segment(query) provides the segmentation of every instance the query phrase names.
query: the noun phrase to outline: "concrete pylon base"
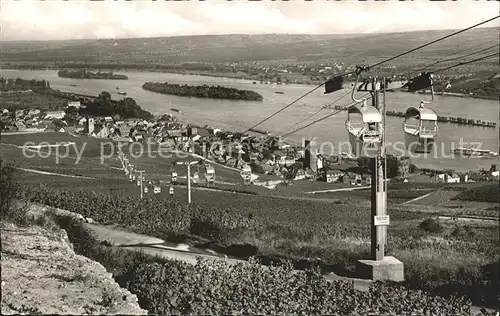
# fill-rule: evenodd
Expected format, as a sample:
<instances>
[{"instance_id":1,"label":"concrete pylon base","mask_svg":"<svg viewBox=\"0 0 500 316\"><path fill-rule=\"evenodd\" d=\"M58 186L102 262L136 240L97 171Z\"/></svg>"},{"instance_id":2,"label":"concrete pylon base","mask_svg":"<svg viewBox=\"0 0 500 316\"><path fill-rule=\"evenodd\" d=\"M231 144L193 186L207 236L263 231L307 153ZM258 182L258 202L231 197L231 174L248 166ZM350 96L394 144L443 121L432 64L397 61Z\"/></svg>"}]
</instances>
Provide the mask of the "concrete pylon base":
<instances>
[{"instance_id":1,"label":"concrete pylon base","mask_svg":"<svg viewBox=\"0 0 500 316\"><path fill-rule=\"evenodd\" d=\"M361 277L371 279L375 281L394 281L399 282L404 281L404 267L403 263L394 257L390 256L386 256L383 260L378 261L374 260L359 260L356 264L356 271Z\"/></svg>"}]
</instances>

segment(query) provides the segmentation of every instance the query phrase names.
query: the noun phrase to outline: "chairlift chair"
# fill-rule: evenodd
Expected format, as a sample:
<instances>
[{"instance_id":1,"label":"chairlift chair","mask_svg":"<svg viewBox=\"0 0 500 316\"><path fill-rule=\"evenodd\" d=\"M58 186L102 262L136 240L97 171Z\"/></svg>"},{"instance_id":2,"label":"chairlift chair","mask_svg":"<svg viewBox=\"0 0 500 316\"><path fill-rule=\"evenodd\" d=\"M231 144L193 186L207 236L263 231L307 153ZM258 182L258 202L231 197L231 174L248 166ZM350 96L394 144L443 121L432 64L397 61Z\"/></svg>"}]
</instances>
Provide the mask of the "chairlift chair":
<instances>
[{"instance_id":1,"label":"chairlift chair","mask_svg":"<svg viewBox=\"0 0 500 316\"><path fill-rule=\"evenodd\" d=\"M248 184L251 178L251 167L248 165L244 165L242 171L241 170L240 174L244 181L244 184Z\"/></svg>"},{"instance_id":2,"label":"chairlift chair","mask_svg":"<svg viewBox=\"0 0 500 316\"><path fill-rule=\"evenodd\" d=\"M156 194L160 194L161 192L161 186L158 184L157 184L155 185L154 186L153 192L156 196Z\"/></svg>"},{"instance_id":3,"label":"chairlift chair","mask_svg":"<svg viewBox=\"0 0 500 316\"><path fill-rule=\"evenodd\" d=\"M177 183L177 176L178 176L176 171L173 169L173 165L171 168L171 183L173 183L173 184Z\"/></svg>"},{"instance_id":4,"label":"chairlift chair","mask_svg":"<svg viewBox=\"0 0 500 316\"><path fill-rule=\"evenodd\" d=\"M206 178L208 182L214 182L215 180L215 168L209 165L206 168Z\"/></svg>"},{"instance_id":5,"label":"chairlift chair","mask_svg":"<svg viewBox=\"0 0 500 316\"><path fill-rule=\"evenodd\" d=\"M199 173L197 172L195 172L192 177L192 181L195 183L198 183L200 179Z\"/></svg>"},{"instance_id":6,"label":"chairlift chair","mask_svg":"<svg viewBox=\"0 0 500 316\"><path fill-rule=\"evenodd\" d=\"M402 127L405 134L405 143L408 151L414 153L429 153L432 151L435 139L438 133L438 127L437 123L438 117L435 111L429 108L425 108L423 104L430 104L434 99L434 90L431 85L431 93L432 97L431 101L422 100L419 107L410 107L406 112Z\"/></svg>"},{"instance_id":7,"label":"chairlift chair","mask_svg":"<svg viewBox=\"0 0 500 316\"><path fill-rule=\"evenodd\" d=\"M345 124L346 129L348 132L352 153L358 157L376 157L380 150L383 132L382 129L382 116L378 109L370 105L366 104L367 99L356 99L354 95L359 79L359 73L356 78L356 81L352 90L351 97L354 102L363 103L361 107L351 106L348 110L348 117Z\"/></svg>"}]
</instances>

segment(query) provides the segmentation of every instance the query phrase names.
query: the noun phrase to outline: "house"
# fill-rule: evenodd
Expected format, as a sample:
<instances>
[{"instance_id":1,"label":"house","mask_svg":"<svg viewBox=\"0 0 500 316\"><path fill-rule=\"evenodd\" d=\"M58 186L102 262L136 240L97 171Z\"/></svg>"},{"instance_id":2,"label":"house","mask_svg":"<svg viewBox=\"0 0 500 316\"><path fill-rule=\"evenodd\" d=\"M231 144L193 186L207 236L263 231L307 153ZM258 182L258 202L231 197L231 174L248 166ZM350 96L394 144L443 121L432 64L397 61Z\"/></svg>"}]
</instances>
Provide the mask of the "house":
<instances>
[{"instance_id":1,"label":"house","mask_svg":"<svg viewBox=\"0 0 500 316\"><path fill-rule=\"evenodd\" d=\"M76 126L75 124L74 130L75 128L75 132L80 133L80 132L84 132L85 130L85 125L81 124L77 124Z\"/></svg>"},{"instance_id":2,"label":"house","mask_svg":"<svg viewBox=\"0 0 500 316\"><path fill-rule=\"evenodd\" d=\"M40 110L36 109L32 110L31 110L27 113L27 117L28 116L32 117L40 114Z\"/></svg>"},{"instance_id":3,"label":"house","mask_svg":"<svg viewBox=\"0 0 500 316\"><path fill-rule=\"evenodd\" d=\"M303 169L299 169L296 174L294 180L302 180L306 179L306 173Z\"/></svg>"},{"instance_id":4,"label":"house","mask_svg":"<svg viewBox=\"0 0 500 316\"><path fill-rule=\"evenodd\" d=\"M343 172L338 170L327 170L326 173L325 179L327 183L333 183L339 181L339 179L343 176Z\"/></svg>"},{"instance_id":5,"label":"house","mask_svg":"<svg viewBox=\"0 0 500 316\"><path fill-rule=\"evenodd\" d=\"M359 185L361 185L362 181L362 177L361 174L356 173L352 172L345 172L342 177L342 181L344 184L348 184L352 186Z\"/></svg>"},{"instance_id":6,"label":"house","mask_svg":"<svg viewBox=\"0 0 500 316\"><path fill-rule=\"evenodd\" d=\"M250 161L253 162L257 161L258 157L259 157L259 153L255 152L251 152L249 155Z\"/></svg>"},{"instance_id":7,"label":"house","mask_svg":"<svg viewBox=\"0 0 500 316\"><path fill-rule=\"evenodd\" d=\"M121 137L117 137L114 139L118 142L133 142L133 139L127 135L127 136Z\"/></svg>"},{"instance_id":8,"label":"house","mask_svg":"<svg viewBox=\"0 0 500 316\"><path fill-rule=\"evenodd\" d=\"M113 123L114 121L112 117L108 116L104 118L104 122L107 123Z\"/></svg>"},{"instance_id":9,"label":"house","mask_svg":"<svg viewBox=\"0 0 500 316\"><path fill-rule=\"evenodd\" d=\"M26 130L26 126L23 122L19 121L15 121L14 124L16 127L18 131L22 131Z\"/></svg>"},{"instance_id":10,"label":"house","mask_svg":"<svg viewBox=\"0 0 500 316\"><path fill-rule=\"evenodd\" d=\"M194 136L198 135L197 133L198 131L196 127L189 127L187 131L189 137L190 136Z\"/></svg>"},{"instance_id":11,"label":"house","mask_svg":"<svg viewBox=\"0 0 500 316\"><path fill-rule=\"evenodd\" d=\"M65 112L63 111L47 111L45 117L46 119L51 118L56 119L60 119L64 118L65 114Z\"/></svg>"},{"instance_id":12,"label":"house","mask_svg":"<svg viewBox=\"0 0 500 316\"><path fill-rule=\"evenodd\" d=\"M434 181L438 183L460 183L460 179L461 180L459 175L455 173L451 174L445 173L441 173L443 174L436 174L434 178Z\"/></svg>"},{"instance_id":13,"label":"house","mask_svg":"<svg viewBox=\"0 0 500 316\"><path fill-rule=\"evenodd\" d=\"M465 174L461 174L460 177L460 182L468 182L469 180L469 176L466 172Z\"/></svg>"},{"instance_id":14,"label":"house","mask_svg":"<svg viewBox=\"0 0 500 316\"><path fill-rule=\"evenodd\" d=\"M60 128L58 128L54 129L58 132L62 132L60 133L66 132L66 129L62 127Z\"/></svg>"},{"instance_id":15,"label":"house","mask_svg":"<svg viewBox=\"0 0 500 316\"><path fill-rule=\"evenodd\" d=\"M10 113L8 109L3 109L2 114L6 115Z\"/></svg>"},{"instance_id":16,"label":"house","mask_svg":"<svg viewBox=\"0 0 500 316\"><path fill-rule=\"evenodd\" d=\"M360 177L362 178L361 181L361 185L366 186L371 185L372 181L372 178L370 174L364 174Z\"/></svg>"},{"instance_id":17,"label":"house","mask_svg":"<svg viewBox=\"0 0 500 316\"><path fill-rule=\"evenodd\" d=\"M103 138L108 138L108 137L110 133L110 131L108 127L107 126L103 126L101 130L96 134L96 137Z\"/></svg>"},{"instance_id":18,"label":"house","mask_svg":"<svg viewBox=\"0 0 500 316\"><path fill-rule=\"evenodd\" d=\"M121 125L119 128L119 132L122 137L128 137L130 135L131 127L126 125Z\"/></svg>"},{"instance_id":19,"label":"house","mask_svg":"<svg viewBox=\"0 0 500 316\"><path fill-rule=\"evenodd\" d=\"M449 176L447 180L447 183L460 183L460 176L458 174L454 173L450 175Z\"/></svg>"},{"instance_id":20,"label":"house","mask_svg":"<svg viewBox=\"0 0 500 316\"><path fill-rule=\"evenodd\" d=\"M278 145L278 148L281 149L286 149L290 148L290 145L286 143L282 142L281 141Z\"/></svg>"},{"instance_id":21,"label":"house","mask_svg":"<svg viewBox=\"0 0 500 316\"><path fill-rule=\"evenodd\" d=\"M182 131L179 129L171 129L173 130L168 130L168 132L167 133L169 138L173 138L182 137Z\"/></svg>"},{"instance_id":22,"label":"house","mask_svg":"<svg viewBox=\"0 0 500 316\"><path fill-rule=\"evenodd\" d=\"M315 180L317 176L315 172L312 170L308 168L306 169L305 170L305 178L311 180Z\"/></svg>"},{"instance_id":23,"label":"house","mask_svg":"<svg viewBox=\"0 0 500 316\"><path fill-rule=\"evenodd\" d=\"M208 137L212 136L211 135L210 130L206 128L197 128L197 135L198 135L203 138Z\"/></svg>"},{"instance_id":24,"label":"house","mask_svg":"<svg viewBox=\"0 0 500 316\"><path fill-rule=\"evenodd\" d=\"M74 107L78 109L82 106L81 105L80 101L72 101L68 102L67 108L68 107Z\"/></svg>"},{"instance_id":25,"label":"house","mask_svg":"<svg viewBox=\"0 0 500 316\"><path fill-rule=\"evenodd\" d=\"M218 128L214 128L216 129L213 129L213 134L216 135L217 135L217 134L222 132L222 130Z\"/></svg>"},{"instance_id":26,"label":"house","mask_svg":"<svg viewBox=\"0 0 500 316\"><path fill-rule=\"evenodd\" d=\"M283 165L288 166L292 165L296 162L295 157L293 157L286 155L278 155L276 156L275 157L275 162L279 165Z\"/></svg>"}]
</instances>

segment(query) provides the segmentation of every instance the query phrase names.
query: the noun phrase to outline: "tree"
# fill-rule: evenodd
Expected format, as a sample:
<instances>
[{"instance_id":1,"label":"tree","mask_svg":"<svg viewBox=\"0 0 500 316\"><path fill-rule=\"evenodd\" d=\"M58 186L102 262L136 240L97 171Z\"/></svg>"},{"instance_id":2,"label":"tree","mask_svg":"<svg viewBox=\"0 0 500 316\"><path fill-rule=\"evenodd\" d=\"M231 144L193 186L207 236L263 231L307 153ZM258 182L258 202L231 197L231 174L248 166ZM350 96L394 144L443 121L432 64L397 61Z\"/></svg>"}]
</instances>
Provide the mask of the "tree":
<instances>
[{"instance_id":1,"label":"tree","mask_svg":"<svg viewBox=\"0 0 500 316\"><path fill-rule=\"evenodd\" d=\"M57 129L63 128L64 126L64 125L61 120L57 119L55 119L52 121L52 125Z\"/></svg>"},{"instance_id":2,"label":"tree","mask_svg":"<svg viewBox=\"0 0 500 316\"><path fill-rule=\"evenodd\" d=\"M99 96L99 98L106 100L110 100L111 98L111 94L109 92L105 91L103 91Z\"/></svg>"},{"instance_id":3,"label":"tree","mask_svg":"<svg viewBox=\"0 0 500 316\"><path fill-rule=\"evenodd\" d=\"M292 180L296 177L298 170L302 169L302 164L298 163L295 163L289 167L288 168L286 171L285 175L285 179L290 180Z\"/></svg>"}]
</instances>

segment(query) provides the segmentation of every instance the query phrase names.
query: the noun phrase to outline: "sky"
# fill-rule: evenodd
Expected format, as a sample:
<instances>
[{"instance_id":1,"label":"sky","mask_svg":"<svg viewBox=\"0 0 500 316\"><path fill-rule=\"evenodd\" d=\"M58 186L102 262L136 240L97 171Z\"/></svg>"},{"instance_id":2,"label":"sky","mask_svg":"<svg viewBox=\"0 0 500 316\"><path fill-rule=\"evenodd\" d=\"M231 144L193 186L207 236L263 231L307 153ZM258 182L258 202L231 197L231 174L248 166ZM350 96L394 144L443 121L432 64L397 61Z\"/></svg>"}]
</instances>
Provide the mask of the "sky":
<instances>
[{"instance_id":1,"label":"sky","mask_svg":"<svg viewBox=\"0 0 500 316\"><path fill-rule=\"evenodd\" d=\"M368 33L442 29L458 29L467 27L498 15L500 10L500 1L476 1L468 0L433 2L425 0L376 2L372 1L362 2L353 0L335 1L304 1L300 0L251 2L240 0L228 2L219 0L171 2L144 0L129 1L100 1L74 0L68 1L50 0L46 1L34 0L0 0L1 41L23 40L101 39L106 38L153 37L184 35L225 34L263 34L268 33L319 34ZM498 19L484 26L500 26Z\"/></svg>"}]
</instances>

